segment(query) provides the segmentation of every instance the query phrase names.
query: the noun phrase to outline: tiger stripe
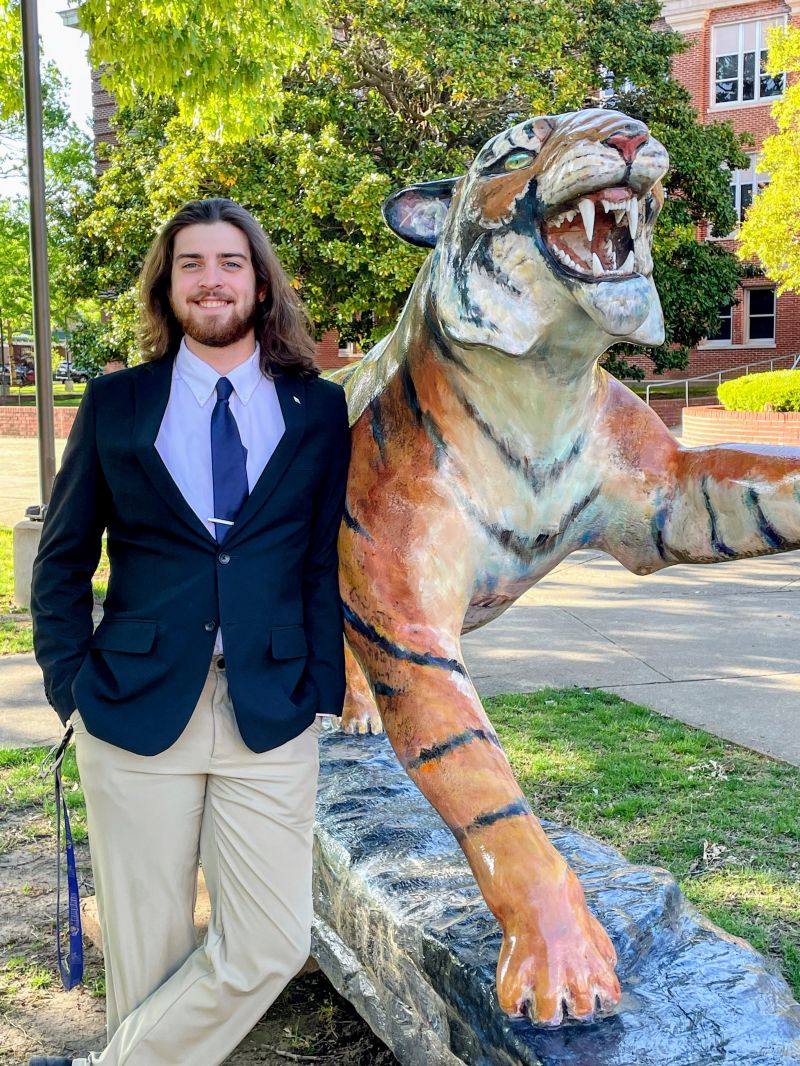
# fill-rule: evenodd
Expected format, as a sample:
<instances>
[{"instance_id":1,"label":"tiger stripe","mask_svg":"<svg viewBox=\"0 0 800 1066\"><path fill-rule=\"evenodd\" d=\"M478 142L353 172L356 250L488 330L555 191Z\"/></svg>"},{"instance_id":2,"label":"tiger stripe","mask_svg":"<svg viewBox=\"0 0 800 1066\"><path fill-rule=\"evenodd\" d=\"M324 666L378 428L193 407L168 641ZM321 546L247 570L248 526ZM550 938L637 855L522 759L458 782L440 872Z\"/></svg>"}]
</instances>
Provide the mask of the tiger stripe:
<instances>
[{"instance_id":1,"label":"tiger stripe","mask_svg":"<svg viewBox=\"0 0 800 1066\"><path fill-rule=\"evenodd\" d=\"M428 748L422 749L417 756L406 763L406 770L426 769L432 764L437 762L453 751L477 740L485 741L499 748L501 747L499 740L495 734L485 730L472 728L460 733L454 734L446 739Z\"/></svg>"},{"instance_id":2,"label":"tiger stripe","mask_svg":"<svg viewBox=\"0 0 800 1066\"><path fill-rule=\"evenodd\" d=\"M465 667L457 660L416 651L404 647L390 640L381 634L371 625L358 616L347 603L343 601L343 610L345 621L354 631L395 659L408 662L425 667L431 667L457 673L466 678L467 674Z\"/></svg>"},{"instance_id":3,"label":"tiger stripe","mask_svg":"<svg viewBox=\"0 0 800 1066\"><path fill-rule=\"evenodd\" d=\"M378 448L382 462L386 465L387 457L387 452L386 437L382 414L380 397L376 397L369 403L370 417L370 425L373 438Z\"/></svg>"},{"instance_id":4,"label":"tiger stripe","mask_svg":"<svg viewBox=\"0 0 800 1066\"><path fill-rule=\"evenodd\" d=\"M708 477L704 476L701 482L701 489L710 524L710 535L712 547L720 554L729 557L734 557L736 553L718 535L716 511L712 503L708 489Z\"/></svg>"},{"instance_id":5,"label":"tiger stripe","mask_svg":"<svg viewBox=\"0 0 800 1066\"><path fill-rule=\"evenodd\" d=\"M460 843L471 834L494 825L500 822L519 817L532 817L532 810L524 797L520 798L500 808L481 814L466 826L451 829Z\"/></svg>"},{"instance_id":6,"label":"tiger stripe","mask_svg":"<svg viewBox=\"0 0 800 1066\"><path fill-rule=\"evenodd\" d=\"M768 519L761 508L759 494L755 488L750 487L745 494L745 503L754 515L762 538L772 549L779 551L784 550L789 546L783 536L779 533Z\"/></svg>"},{"instance_id":7,"label":"tiger stripe","mask_svg":"<svg viewBox=\"0 0 800 1066\"><path fill-rule=\"evenodd\" d=\"M484 418L472 402L457 387L452 390L466 412L487 439L491 442L507 465L518 473L527 481L534 493L540 493L549 485L560 478L581 455L584 447L584 436L578 436L565 457L554 460L542 474L533 469L527 456L521 456L514 452L506 442L497 436L493 428Z\"/></svg>"}]
</instances>

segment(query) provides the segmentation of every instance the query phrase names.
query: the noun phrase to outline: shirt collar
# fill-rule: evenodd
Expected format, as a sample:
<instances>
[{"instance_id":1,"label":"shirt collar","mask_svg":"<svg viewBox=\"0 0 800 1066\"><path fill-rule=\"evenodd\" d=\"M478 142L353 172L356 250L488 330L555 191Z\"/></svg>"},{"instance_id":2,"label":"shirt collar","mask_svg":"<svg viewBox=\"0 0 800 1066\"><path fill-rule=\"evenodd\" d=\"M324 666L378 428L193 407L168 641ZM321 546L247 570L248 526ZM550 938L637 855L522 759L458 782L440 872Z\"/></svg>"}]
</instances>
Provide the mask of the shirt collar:
<instances>
[{"instance_id":1,"label":"shirt collar","mask_svg":"<svg viewBox=\"0 0 800 1066\"><path fill-rule=\"evenodd\" d=\"M203 406L216 391L216 385L221 375L210 365L189 350L184 336L177 354L175 366L176 372L190 389L199 405ZM262 376L260 365L260 347L257 343L253 354L244 362L225 375L231 383L239 399L243 404L247 404Z\"/></svg>"}]
</instances>

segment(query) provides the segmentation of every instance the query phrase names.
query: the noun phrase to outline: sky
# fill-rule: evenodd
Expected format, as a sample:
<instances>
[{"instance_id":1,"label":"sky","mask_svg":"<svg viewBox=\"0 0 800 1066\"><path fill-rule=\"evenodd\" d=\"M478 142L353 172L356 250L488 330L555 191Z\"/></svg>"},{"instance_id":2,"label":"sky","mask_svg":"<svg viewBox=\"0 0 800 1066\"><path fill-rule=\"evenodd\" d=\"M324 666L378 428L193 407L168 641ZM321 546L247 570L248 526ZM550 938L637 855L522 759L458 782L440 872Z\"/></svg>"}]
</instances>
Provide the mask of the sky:
<instances>
[{"instance_id":1,"label":"sky","mask_svg":"<svg viewBox=\"0 0 800 1066\"><path fill-rule=\"evenodd\" d=\"M73 119L86 133L91 133L91 74L86 54L89 38L78 30L65 27L58 12L69 9L68 0L38 0L37 5L40 37L45 61L53 60L68 84L66 94ZM0 178L0 196L7 197L27 194L26 181L13 178L6 179Z\"/></svg>"},{"instance_id":2,"label":"sky","mask_svg":"<svg viewBox=\"0 0 800 1066\"><path fill-rule=\"evenodd\" d=\"M64 77L69 83L68 98L73 118L79 126L87 132L91 132L91 74L86 54L89 38L78 30L65 27L58 13L72 6L65 0L38 0L39 29L45 59L54 61Z\"/></svg>"}]
</instances>

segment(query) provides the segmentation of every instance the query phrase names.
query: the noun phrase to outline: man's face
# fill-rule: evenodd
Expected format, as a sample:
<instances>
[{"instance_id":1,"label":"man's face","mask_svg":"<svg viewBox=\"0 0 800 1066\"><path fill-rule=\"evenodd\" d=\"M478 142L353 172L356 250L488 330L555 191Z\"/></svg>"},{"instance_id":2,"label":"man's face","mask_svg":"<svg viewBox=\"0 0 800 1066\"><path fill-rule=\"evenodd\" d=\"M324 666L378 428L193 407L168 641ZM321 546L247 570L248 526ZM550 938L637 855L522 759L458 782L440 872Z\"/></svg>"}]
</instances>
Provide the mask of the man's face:
<instances>
[{"instance_id":1,"label":"man's face","mask_svg":"<svg viewBox=\"0 0 800 1066\"><path fill-rule=\"evenodd\" d=\"M256 294L256 282L247 236L231 223L219 222L190 225L179 231L174 238L172 267L169 296L172 309L187 336L206 346L220 348L233 344L252 333L256 298L263 299L264 293Z\"/></svg>"}]
</instances>

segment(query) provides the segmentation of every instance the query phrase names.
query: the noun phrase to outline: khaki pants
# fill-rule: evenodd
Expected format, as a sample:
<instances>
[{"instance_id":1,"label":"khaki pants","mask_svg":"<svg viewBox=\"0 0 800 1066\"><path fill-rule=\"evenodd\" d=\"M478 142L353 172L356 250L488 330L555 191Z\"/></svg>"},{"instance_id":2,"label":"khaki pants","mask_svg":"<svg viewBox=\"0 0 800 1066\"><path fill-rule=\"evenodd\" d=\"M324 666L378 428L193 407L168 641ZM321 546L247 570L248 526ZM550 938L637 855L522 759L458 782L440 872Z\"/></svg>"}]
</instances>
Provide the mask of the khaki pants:
<instances>
[{"instance_id":1,"label":"khaki pants","mask_svg":"<svg viewBox=\"0 0 800 1066\"><path fill-rule=\"evenodd\" d=\"M236 1047L307 959L310 948L312 836L318 768L318 726L313 725L288 743L259 755L250 751L239 737L223 671L215 660L192 718L176 744L157 756L139 756L92 737L75 713L76 754L86 800L92 860L103 940L106 971L108 1044L105 1051L74 1060L75 1066L217 1066ZM205 943L196 948L193 913L198 857L202 863L211 903L211 915Z\"/></svg>"}]
</instances>

